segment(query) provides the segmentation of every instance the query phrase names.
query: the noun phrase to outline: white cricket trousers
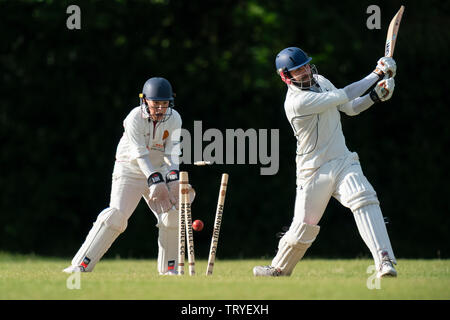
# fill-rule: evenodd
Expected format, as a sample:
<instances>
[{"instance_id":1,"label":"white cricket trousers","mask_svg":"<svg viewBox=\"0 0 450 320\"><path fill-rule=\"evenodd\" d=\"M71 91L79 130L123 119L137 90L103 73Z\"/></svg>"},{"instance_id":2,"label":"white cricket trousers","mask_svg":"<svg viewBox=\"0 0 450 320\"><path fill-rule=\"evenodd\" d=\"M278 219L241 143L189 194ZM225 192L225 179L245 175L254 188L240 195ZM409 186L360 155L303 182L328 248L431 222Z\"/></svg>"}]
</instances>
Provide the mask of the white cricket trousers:
<instances>
[{"instance_id":1,"label":"white cricket trousers","mask_svg":"<svg viewBox=\"0 0 450 320\"><path fill-rule=\"evenodd\" d=\"M135 210L142 197L148 205L149 201L149 189L145 178L133 178L129 176L113 174L110 202L109 207L103 210L98 216L86 239L72 261L72 265L76 266L80 265L84 267L86 271L92 271L96 264L108 250L112 244L121 233L125 231L129 219ZM173 208L166 213L158 214L152 211L157 220L158 234L158 270L160 274L166 274L171 271L176 271L178 250L178 211ZM168 171L160 168L160 171L164 176Z\"/></svg>"},{"instance_id":2,"label":"white cricket trousers","mask_svg":"<svg viewBox=\"0 0 450 320\"><path fill-rule=\"evenodd\" d=\"M304 223L310 225L317 225L321 219L331 197L335 198L343 205L352 211L360 234L372 254L377 268L379 267L382 258L387 252L392 260L396 262L375 190L364 175L362 171L357 153L349 153L348 155L329 161L314 171L307 171L297 170L297 190L293 223Z\"/></svg>"},{"instance_id":3,"label":"white cricket trousers","mask_svg":"<svg viewBox=\"0 0 450 320\"><path fill-rule=\"evenodd\" d=\"M169 270L176 271L178 248L178 211L173 208L166 213L158 214L152 211L157 221L156 227L158 227L158 270L160 274L166 274ZM146 179L142 179L130 178L123 175L118 177L113 177L110 206L118 209L128 220L135 210L141 198L144 198L148 206L149 203L149 190ZM168 170L160 169L164 176Z\"/></svg>"}]
</instances>

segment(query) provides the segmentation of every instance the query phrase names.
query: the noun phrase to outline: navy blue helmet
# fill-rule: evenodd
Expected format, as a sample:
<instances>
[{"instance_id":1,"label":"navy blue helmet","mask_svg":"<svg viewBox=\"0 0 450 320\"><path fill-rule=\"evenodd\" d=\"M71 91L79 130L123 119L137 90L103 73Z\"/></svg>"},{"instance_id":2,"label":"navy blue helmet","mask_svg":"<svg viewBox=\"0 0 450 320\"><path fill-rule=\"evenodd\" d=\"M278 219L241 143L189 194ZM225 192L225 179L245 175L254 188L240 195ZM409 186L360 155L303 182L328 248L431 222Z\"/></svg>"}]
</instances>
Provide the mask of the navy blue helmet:
<instances>
[{"instance_id":1,"label":"navy blue helmet","mask_svg":"<svg viewBox=\"0 0 450 320\"><path fill-rule=\"evenodd\" d=\"M275 60L276 69L282 80L284 82L288 84L293 84L300 88L304 89L311 87L314 83L314 75L318 73L314 65L311 65L311 75L307 81L300 81L293 79L290 72L306 65L313 59L307 55L304 51L299 48L295 47L288 47L279 52Z\"/></svg>"},{"instance_id":2,"label":"navy blue helmet","mask_svg":"<svg viewBox=\"0 0 450 320\"><path fill-rule=\"evenodd\" d=\"M148 79L145 83L143 87L143 94L145 98L149 100L162 101L174 101L172 87L169 81L164 78L160 77L155 77Z\"/></svg>"},{"instance_id":3,"label":"navy blue helmet","mask_svg":"<svg viewBox=\"0 0 450 320\"><path fill-rule=\"evenodd\" d=\"M164 78L160 77L152 77L145 82L142 92L139 96L140 96L141 109L145 117L155 121L163 122L168 120L172 114L172 109L174 106L174 95L172 87L169 81ZM150 107L146 100L161 101L169 101L169 105L168 110L165 110L164 116L154 117L151 113L149 109Z\"/></svg>"},{"instance_id":4,"label":"navy blue helmet","mask_svg":"<svg viewBox=\"0 0 450 320\"><path fill-rule=\"evenodd\" d=\"M282 71L291 71L296 69L310 62L313 59L307 55L304 51L299 48L295 47L289 47L282 50L277 56L275 62L276 64L276 68L279 73Z\"/></svg>"}]
</instances>

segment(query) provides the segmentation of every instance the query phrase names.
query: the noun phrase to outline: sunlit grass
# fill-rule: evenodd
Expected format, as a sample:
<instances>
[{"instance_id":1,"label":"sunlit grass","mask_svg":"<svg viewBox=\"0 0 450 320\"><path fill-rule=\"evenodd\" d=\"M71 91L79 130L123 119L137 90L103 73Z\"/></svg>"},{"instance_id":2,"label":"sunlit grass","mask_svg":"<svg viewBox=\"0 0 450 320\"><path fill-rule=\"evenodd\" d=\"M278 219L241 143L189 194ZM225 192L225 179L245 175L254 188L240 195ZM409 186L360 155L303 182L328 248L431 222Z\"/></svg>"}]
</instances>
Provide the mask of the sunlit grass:
<instances>
[{"instance_id":1,"label":"sunlit grass","mask_svg":"<svg viewBox=\"0 0 450 320\"><path fill-rule=\"evenodd\" d=\"M81 273L78 284L75 278L60 271L69 264L67 260L29 256L11 255L0 252L0 299L132 299L195 300L199 299L236 300L250 299L265 300L332 299L450 299L450 260L399 260L397 268L400 275L396 278L381 279L377 289L370 290L367 285L370 274L366 273L367 268L372 264L372 260L345 260L305 259L299 263L291 277L265 278L257 278L252 275L252 266L268 264L269 260L217 260L213 276L205 276L206 260L196 261L196 276L160 276L156 273L156 260L102 260L92 273ZM79 285L80 289L68 289L67 284L69 278L69 287ZM375 284L374 279L369 283Z\"/></svg>"}]
</instances>

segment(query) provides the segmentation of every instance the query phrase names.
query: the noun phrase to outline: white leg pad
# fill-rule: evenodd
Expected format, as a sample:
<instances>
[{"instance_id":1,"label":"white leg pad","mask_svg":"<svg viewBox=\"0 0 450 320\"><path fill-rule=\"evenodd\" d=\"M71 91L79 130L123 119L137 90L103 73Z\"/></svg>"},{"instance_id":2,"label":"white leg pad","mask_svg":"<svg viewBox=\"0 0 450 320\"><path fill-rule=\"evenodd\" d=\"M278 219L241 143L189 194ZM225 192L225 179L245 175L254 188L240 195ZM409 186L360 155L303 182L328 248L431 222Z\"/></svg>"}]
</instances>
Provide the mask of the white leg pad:
<instances>
[{"instance_id":1,"label":"white leg pad","mask_svg":"<svg viewBox=\"0 0 450 320\"><path fill-rule=\"evenodd\" d=\"M174 272L178 269L178 210L171 210L166 213L160 214L158 218L158 224L156 225L159 229L158 242L158 272L161 274L166 274Z\"/></svg>"},{"instance_id":2,"label":"white leg pad","mask_svg":"<svg viewBox=\"0 0 450 320\"><path fill-rule=\"evenodd\" d=\"M388 254L391 261L396 264L396 259L393 252L390 241L380 207L376 204L371 204L357 209L353 212L360 235L369 249L374 259L377 270L380 266L382 258L387 254Z\"/></svg>"},{"instance_id":3,"label":"white leg pad","mask_svg":"<svg viewBox=\"0 0 450 320\"><path fill-rule=\"evenodd\" d=\"M281 270L281 275L287 276L291 274L297 264L303 257L307 249L309 248L316 238L320 230L320 227L316 225L312 225L301 222L293 222L287 232L280 240L277 254L270 265Z\"/></svg>"},{"instance_id":4,"label":"white leg pad","mask_svg":"<svg viewBox=\"0 0 450 320\"><path fill-rule=\"evenodd\" d=\"M374 189L362 172L361 167L356 165L348 167L346 171L341 175L345 176L337 182L337 191L334 195L343 205L351 209L353 212L359 208L372 204L379 205L379 201L376 193Z\"/></svg>"},{"instance_id":5,"label":"white leg pad","mask_svg":"<svg viewBox=\"0 0 450 320\"><path fill-rule=\"evenodd\" d=\"M101 212L98 216L85 241L71 262L73 266L82 266L88 272L92 271L97 263L103 256L110 247L114 241L127 227L127 220L123 214L118 210L114 208L107 208Z\"/></svg>"}]
</instances>

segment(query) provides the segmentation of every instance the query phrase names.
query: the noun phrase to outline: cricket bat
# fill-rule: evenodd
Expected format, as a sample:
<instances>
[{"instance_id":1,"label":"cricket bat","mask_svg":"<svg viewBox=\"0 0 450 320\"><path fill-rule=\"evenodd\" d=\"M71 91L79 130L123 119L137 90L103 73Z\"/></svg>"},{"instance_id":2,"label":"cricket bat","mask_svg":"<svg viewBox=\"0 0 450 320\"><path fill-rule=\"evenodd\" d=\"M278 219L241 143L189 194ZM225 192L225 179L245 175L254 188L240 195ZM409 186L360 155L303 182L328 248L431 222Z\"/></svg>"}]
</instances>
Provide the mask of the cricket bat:
<instances>
[{"instance_id":1,"label":"cricket bat","mask_svg":"<svg viewBox=\"0 0 450 320\"><path fill-rule=\"evenodd\" d=\"M388 30L385 47L385 56L388 57L392 57L393 55L398 33L399 28L402 17L405 7L402 5L398 12L396 14L391 21Z\"/></svg>"}]
</instances>

